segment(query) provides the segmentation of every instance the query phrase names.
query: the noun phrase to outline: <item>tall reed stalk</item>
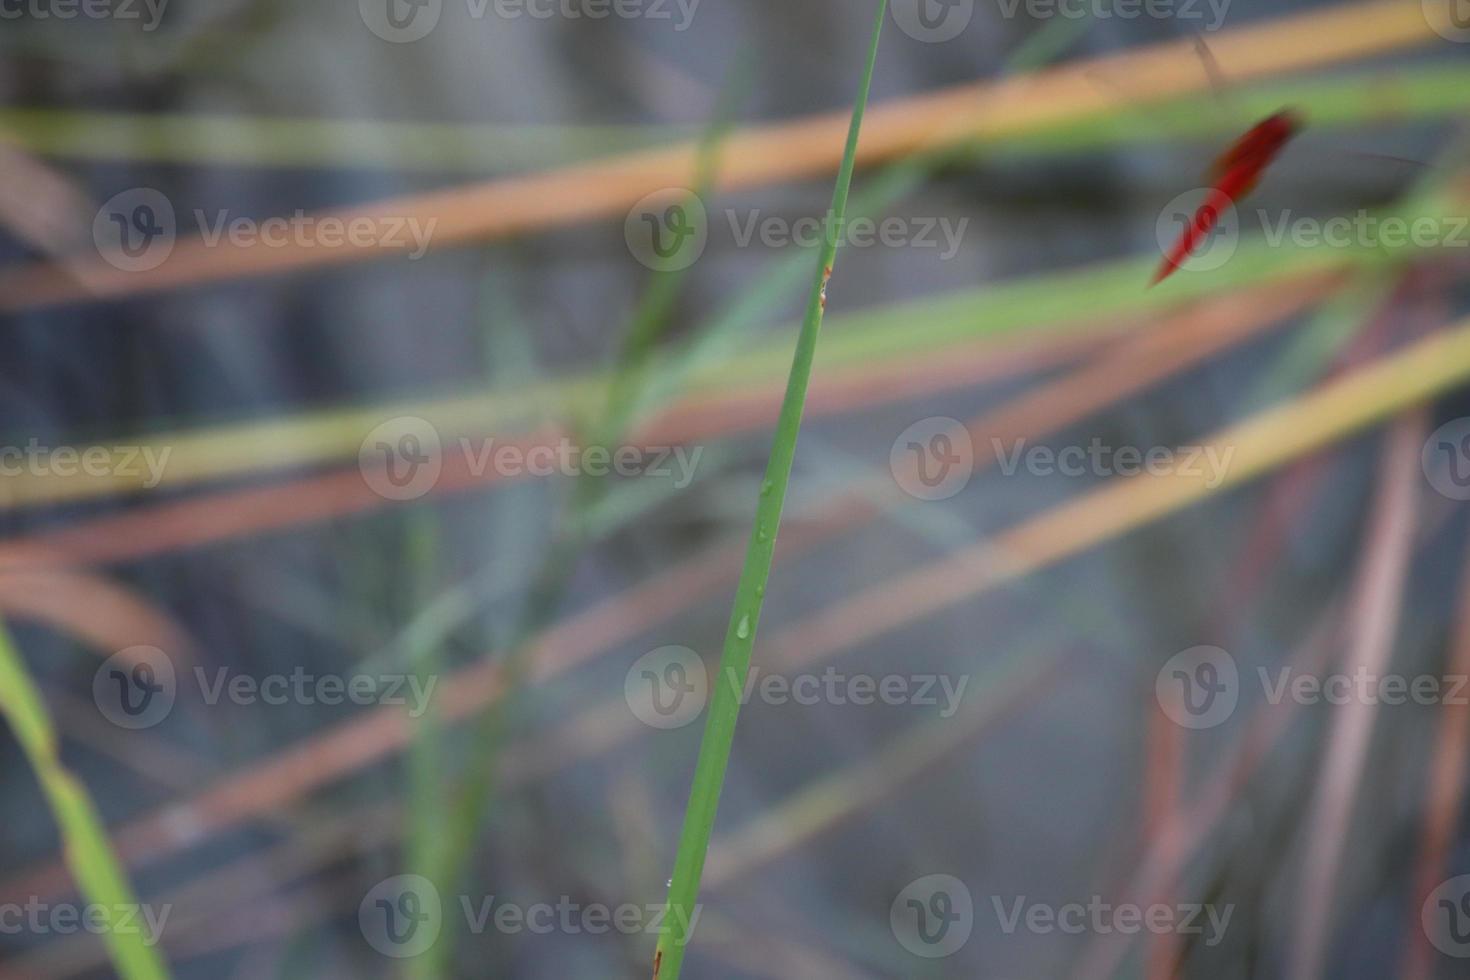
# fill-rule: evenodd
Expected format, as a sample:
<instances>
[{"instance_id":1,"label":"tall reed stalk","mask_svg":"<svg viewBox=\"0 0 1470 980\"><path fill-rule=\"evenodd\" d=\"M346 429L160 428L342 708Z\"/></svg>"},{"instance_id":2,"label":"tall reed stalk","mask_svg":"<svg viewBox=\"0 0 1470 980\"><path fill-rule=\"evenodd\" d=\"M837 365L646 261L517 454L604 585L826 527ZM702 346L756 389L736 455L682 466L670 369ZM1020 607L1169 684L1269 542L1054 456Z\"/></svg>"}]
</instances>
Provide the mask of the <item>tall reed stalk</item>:
<instances>
[{"instance_id":1,"label":"tall reed stalk","mask_svg":"<svg viewBox=\"0 0 1470 980\"><path fill-rule=\"evenodd\" d=\"M690 940L701 878L733 742L740 704L738 694L748 673L791 471L813 363L846 210L861 128L870 90L888 0L880 0L828 217L826 233L797 345L756 510L755 518L725 638L718 677L733 680L714 684L667 900L665 923L654 958L654 980L678 980L685 950Z\"/></svg>"}]
</instances>

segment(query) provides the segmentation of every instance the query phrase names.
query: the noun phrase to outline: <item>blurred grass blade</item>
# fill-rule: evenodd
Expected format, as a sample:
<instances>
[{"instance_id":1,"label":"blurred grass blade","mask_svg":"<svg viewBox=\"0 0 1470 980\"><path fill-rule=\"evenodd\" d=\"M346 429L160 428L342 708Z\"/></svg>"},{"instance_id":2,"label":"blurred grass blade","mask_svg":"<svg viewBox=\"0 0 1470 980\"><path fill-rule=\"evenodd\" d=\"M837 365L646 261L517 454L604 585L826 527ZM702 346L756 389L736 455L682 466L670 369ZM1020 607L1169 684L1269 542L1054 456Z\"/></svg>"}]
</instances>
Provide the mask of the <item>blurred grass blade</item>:
<instances>
[{"instance_id":1,"label":"blurred grass blade","mask_svg":"<svg viewBox=\"0 0 1470 980\"><path fill-rule=\"evenodd\" d=\"M61 764L57 734L44 703L4 625L0 623L0 713L5 716L37 776L60 830L66 862L87 901L107 913L109 926L102 933L117 972L125 980L155 980L170 975L150 937L142 928L124 928L111 917L131 914L140 909L107 837L103 822L84 786Z\"/></svg>"},{"instance_id":2,"label":"blurred grass blade","mask_svg":"<svg viewBox=\"0 0 1470 980\"><path fill-rule=\"evenodd\" d=\"M877 57L888 0L879 0L870 45L851 119L844 154L827 219L826 237L797 344L745 559L725 639L720 674L746 679L749 667L791 471L807 391L846 209L862 123ZM700 882L729 758L740 705L735 685L715 684L669 888L665 926L655 954L653 973L655 980L677 980L692 929Z\"/></svg>"},{"instance_id":3,"label":"blurred grass blade","mask_svg":"<svg viewBox=\"0 0 1470 980\"><path fill-rule=\"evenodd\" d=\"M1421 451L1429 431L1427 407L1406 412L1390 430L1381 455L1379 483L1345 624L1348 645L1340 670L1347 676L1385 677L1392 668L1396 636L1402 616L1419 514ZM1343 893L1343 862L1380 711L1376 699L1351 699L1332 711L1309 815L1289 962L1289 976L1307 978L1329 975L1324 971L1337 959L1330 948L1335 920L1334 897Z\"/></svg>"},{"instance_id":4,"label":"blurred grass blade","mask_svg":"<svg viewBox=\"0 0 1470 980\"><path fill-rule=\"evenodd\" d=\"M555 615L581 552L590 539L590 523L612 484L584 472L575 479L565 512L566 531L555 537L546 557L535 571L514 631L500 647L508 652L504 660L505 695L482 706L474 732L461 786L445 810L440 831L440 847L428 876L442 889L453 892L472 861L496 789L499 758L510 724L509 713L526 707L515 694L522 689L525 669L534 649L532 640ZM669 322L669 314L683 287L689 268L656 272L636 307L609 379L599 418L577 420L581 443L609 447L622 443L658 343ZM690 195L697 200L710 193L718 167L721 149L746 88L748 59L739 58L699 147ZM434 980L447 974L456 944L456 931L446 930L437 943L413 964L414 976Z\"/></svg>"},{"instance_id":5,"label":"blurred grass blade","mask_svg":"<svg viewBox=\"0 0 1470 980\"><path fill-rule=\"evenodd\" d=\"M1172 101L1207 87L1189 41L1170 41L1061 67L1042 75L960 86L877 107L862 154L865 165L968 142L1053 133L1087 125L1120 109L1095 83L1097 72L1121 79L1129 94L1144 102ZM332 213L345 219L412 220L434 227L433 248L483 242L593 219L621 216L642 196L671 185L687 174L697 148L686 142L528 175L372 202ZM62 303L75 303L393 255L399 250L383 241L366 248L262 248L214 243L195 236L179 239L167 262L147 271L124 271L97 255L86 264L87 290L48 264L0 268L0 309L9 312ZM1220 33L1210 41L1217 58L1241 82L1429 44L1439 40L1419 5L1398 0L1375 0L1279 18ZM720 183L721 188L751 187L817 176L832 166L831 147L844 122L836 113L744 130L732 136ZM1401 115L1422 98L1466 100L1464 87L1446 87L1441 81L1433 95L1396 86L1393 109ZM1334 102L1366 119L1384 115L1376 98L1336 98ZM1319 106L1302 106L1315 119Z\"/></svg>"}]
</instances>

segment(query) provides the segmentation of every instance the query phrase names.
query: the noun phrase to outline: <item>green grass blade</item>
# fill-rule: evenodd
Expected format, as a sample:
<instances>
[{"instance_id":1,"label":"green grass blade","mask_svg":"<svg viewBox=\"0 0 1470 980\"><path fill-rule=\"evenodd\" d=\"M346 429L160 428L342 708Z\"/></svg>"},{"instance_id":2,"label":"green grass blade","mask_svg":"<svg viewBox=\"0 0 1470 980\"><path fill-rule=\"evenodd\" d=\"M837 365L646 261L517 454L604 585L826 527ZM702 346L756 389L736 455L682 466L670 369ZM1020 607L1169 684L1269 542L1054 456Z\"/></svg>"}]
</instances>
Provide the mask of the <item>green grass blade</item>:
<instances>
[{"instance_id":1,"label":"green grass blade","mask_svg":"<svg viewBox=\"0 0 1470 980\"><path fill-rule=\"evenodd\" d=\"M827 300L827 288L834 266L841 225L845 215L858 142L875 66L888 0L880 0L830 211L826 239L798 340L757 507L756 515L725 639L719 675L743 679L747 676L789 480L817 343ZM713 690L669 890L664 931L660 937L654 961L654 980L677 980L691 932L701 878L729 758L740 705L736 686L719 682Z\"/></svg>"},{"instance_id":2,"label":"green grass blade","mask_svg":"<svg viewBox=\"0 0 1470 980\"><path fill-rule=\"evenodd\" d=\"M112 922L110 916L133 913L141 908L113 852L103 822L84 786L61 763L56 731L44 703L5 627L0 623L0 709L35 772L59 827L66 863L86 900L109 915L103 937L118 975L125 980L156 980L170 976L147 931Z\"/></svg>"}]
</instances>

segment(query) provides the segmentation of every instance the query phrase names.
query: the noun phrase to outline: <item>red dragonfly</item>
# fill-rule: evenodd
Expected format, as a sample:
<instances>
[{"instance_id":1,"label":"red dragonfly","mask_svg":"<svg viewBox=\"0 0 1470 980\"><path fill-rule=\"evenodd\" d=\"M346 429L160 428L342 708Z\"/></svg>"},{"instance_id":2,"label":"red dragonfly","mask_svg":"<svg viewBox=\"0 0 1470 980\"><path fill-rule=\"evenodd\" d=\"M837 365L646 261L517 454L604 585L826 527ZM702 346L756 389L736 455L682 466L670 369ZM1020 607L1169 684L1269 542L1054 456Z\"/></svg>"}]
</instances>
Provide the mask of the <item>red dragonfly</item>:
<instances>
[{"instance_id":1,"label":"red dragonfly","mask_svg":"<svg viewBox=\"0 0 1470 980\"><path fill-rule=\"evenodd\" d=\"M1215 162L1210 172L1211 189L1189 225L1165 257L1149 286L1156 285L1177 270L1198 248L1218 223L1223 213L1257 186L1263 173L1304 126L1302 118L1292 110L1281 110L1258 123L1232 144Z\"/></svg>"},{"instance_id":2,"label":"red dragonfly","mask_svg":"<svg viewBox=\"0 0 1470 980\"><path fill-rule=\"evenodd\" d=\"M1219 156L1209 172L1210 192L1197 210L1194 218L1165 257L1149 286L1155 285L1174 273L1202 244L1227 210L1256 187L1265 171L1304 126L1303 118L1293 110L1283 109L1256 124ZM1202 36L1195 35L1193 39L1196 53L1209 78L1211 88L1218 97L1228 89L1228 80Z\"/></svg>"}]
</instances>

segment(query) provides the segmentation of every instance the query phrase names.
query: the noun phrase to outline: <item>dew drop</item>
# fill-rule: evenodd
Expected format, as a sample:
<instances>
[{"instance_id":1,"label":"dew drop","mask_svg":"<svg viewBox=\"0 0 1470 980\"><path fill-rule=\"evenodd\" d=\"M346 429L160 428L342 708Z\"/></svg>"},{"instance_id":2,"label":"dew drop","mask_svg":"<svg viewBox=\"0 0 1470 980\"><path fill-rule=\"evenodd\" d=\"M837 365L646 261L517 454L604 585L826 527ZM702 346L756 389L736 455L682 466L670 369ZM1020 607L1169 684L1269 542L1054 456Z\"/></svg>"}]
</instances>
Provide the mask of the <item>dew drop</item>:
<instances>
[{"instance_id":1,"label":"dew drop","mask_svg":"<svg viewBox=\"0 0 1470 980\"><path fill-rule=\"evenodd\" d=\"M761 486L761 496L767 496L770 494L774 487L773 481L769 480L765 480Z\"/></svg>"},{"instance_id":2,"label":"dew drop","mask_svg":"<svg viewBox=\"0 0 1470 980\"><path fill-rule=\"evenodd\" d=\"M750 634L750 624L749 615L742 616L737 626L736 634L739 639L747 639Z\"/></svg>"}]
</instances>

